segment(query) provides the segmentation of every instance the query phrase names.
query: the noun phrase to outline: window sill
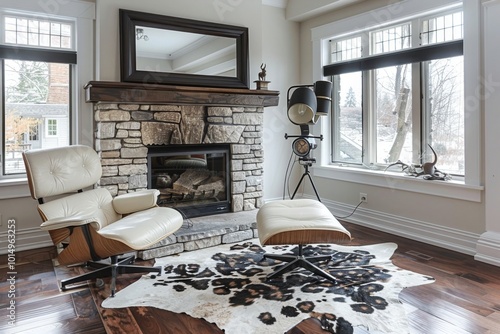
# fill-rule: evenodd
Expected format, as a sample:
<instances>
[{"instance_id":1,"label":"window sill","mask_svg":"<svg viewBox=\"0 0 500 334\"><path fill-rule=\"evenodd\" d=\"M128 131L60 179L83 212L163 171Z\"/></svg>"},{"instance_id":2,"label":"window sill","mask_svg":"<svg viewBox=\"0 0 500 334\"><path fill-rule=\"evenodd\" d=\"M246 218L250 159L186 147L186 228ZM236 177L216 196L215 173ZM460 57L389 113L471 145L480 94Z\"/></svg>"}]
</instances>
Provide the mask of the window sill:
<instances>
[{"instance_id":1,"label":"window sill","mask_svg":"<svg viewBox=\"0 0 500 334\"><path fill-rule=\"evenodd\" d=\"M416 178L399 173L387 171L371 170L353 167L329 165L325 165L311 168L314 176L349 182L360 183L380 187L444 197L475 202L481 202L483 186L466 185L465 182L457 180L442 181L436 180L425 180L420 178Z\"/></svg>"},{"instance_id":2,"label":"window sill","mask_svg":"<svg viewBox=\"0 0 500 334\"><path fill-rule=\"evenodd\" d=\"M7 179L0 180L0 199L6 199L26 197L30 197L31 196L27 182L27 178L13 178Z\"/></svg>"}]
</instances>

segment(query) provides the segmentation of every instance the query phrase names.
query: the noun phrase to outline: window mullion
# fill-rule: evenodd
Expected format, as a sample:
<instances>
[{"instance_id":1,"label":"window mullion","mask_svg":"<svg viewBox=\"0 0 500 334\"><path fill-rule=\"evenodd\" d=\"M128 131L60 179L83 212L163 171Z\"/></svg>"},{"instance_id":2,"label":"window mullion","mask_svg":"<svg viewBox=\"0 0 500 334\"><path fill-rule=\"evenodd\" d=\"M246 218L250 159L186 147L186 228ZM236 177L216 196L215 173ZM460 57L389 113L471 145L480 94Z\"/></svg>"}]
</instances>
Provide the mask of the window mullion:
<instances>
[{"instance_id":1,"label":"window mullion","mask_svg":"<svg viewBox=\"0 0 500 334\"><path fill-rule=\"evenodd\" d=\"M425 108L422 104L427 100L423 94L422 87L427 84L423 76L420 63L413 63L412 66L412 138L412 153L413 151L412 162L417 163L421 163L422 147L424 140L425 127L423 124L424 116L423 116Z\"/></svg>"},{"instance_id":2,"label":"window mullion","mask_svg":"<svg viewBox=\"0 0 500 334\"><path fill-rule=\"evenodd\" d=\"M363 143L364 153L363 164L370 165L376 163L376 128L377 124L376 113L377 107L375 89L376 76L374 71L364 71L363 74L363 136Z\"/></svg>"},{"instance_id":3,"label":"window mullion","mask_svg":"<svg viewBox=\"0 0 500 334\"><path fill-rule=\"evenodd\" d=\"M423 70L421 67L420 63L413 63L412 66L412 142L412 163L422 163L421 159L423 152L422 147L425 128L423 121L424 106L422 105L426 100L422 89L427 83L423 77ZM422 45L421 35L422 25L421 19L417 18L412 21L412 27L413 31L412 38L412 46L415 47Z\"/></svg>"},{"instance_id":4,"label":"window mullion","mask_svg":"<svg viewBox=\"0 0 500 334\"><path fill-rule=\"evenodd\" d=\"M411 42L412 48L414 48L422 46L421 32L422 28L421 29L422 25L421 19L415 18L417 19L412 20L412 31Z\"/></svg>"},{"instance_id":5,"label":"window mullion","mask_svg":"<svg viewBox=\"0 0 500 334\"><path fill-rule=\"evenodd\" d=\"M375 137L374 126L376 126L376 120L373 114L373 112L375 105L373 86L373 79L374 81L373 71L362 71L362 94L363 98L362 103L362 115L363 151L362 162L366 165L370 165L375 162L374 139ZM362 53L362 57L368 57L371 53L373 46L371 43L370 33L362 34L362 40L363 46Z\"/></svg>"}]
</instances>

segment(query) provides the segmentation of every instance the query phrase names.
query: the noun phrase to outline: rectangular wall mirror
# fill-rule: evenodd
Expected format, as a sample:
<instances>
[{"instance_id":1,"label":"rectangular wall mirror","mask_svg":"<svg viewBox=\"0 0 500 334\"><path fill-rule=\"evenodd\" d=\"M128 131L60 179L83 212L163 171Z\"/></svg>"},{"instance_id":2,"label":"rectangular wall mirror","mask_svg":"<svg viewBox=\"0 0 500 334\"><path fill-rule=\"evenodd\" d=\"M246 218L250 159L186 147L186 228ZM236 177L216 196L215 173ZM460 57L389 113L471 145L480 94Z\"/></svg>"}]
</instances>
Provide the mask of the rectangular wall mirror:
<instances>
[{"instance_id":1,"label":"rectangular wall mirror","mask_svg":"<svg viewBox=\"0 0 500 334\"><path fill-rule=\"evenodd\" d=\"M248 28L222 24L120 9L121 81L130 82L211 87L242 88L248 89L249 85L248 68Z\"/></svg>"}]
</instances>

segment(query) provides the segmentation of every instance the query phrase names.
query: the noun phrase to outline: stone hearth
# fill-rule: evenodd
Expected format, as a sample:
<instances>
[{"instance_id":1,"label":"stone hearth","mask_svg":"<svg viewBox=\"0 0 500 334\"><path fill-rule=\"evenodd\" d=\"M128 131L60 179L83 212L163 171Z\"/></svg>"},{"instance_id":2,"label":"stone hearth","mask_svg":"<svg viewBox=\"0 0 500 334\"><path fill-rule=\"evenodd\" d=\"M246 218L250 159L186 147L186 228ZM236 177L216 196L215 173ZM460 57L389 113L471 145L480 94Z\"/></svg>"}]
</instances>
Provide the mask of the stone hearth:
<instances>
[{"instance_id":1,"label":"stone hearth","mask_svg":"<svg viewBox=\"0 0 500 334\"><path fill-rule=\"evenodd\" d=\"M233 213L226 213L214 215L192 218L185 220L183 226L172 235L146 250L136 252L138 257L146 260L199 249L216 246L222 244L238 242L258 237L256 226L256 210Z\"/></svg>"}]
</instances>

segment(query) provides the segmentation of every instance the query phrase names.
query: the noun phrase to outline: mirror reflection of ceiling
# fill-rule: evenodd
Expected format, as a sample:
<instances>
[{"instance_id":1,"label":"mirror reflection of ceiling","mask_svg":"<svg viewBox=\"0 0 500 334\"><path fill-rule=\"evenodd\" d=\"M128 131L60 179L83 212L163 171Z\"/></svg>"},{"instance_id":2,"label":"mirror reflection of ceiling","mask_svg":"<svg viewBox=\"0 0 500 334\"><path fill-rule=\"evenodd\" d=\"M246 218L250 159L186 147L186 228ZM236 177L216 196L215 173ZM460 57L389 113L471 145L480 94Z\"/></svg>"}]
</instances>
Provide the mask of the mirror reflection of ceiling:
<instances>
[{"instance_id":1,"label":"mirror reflection of ceiling","mask_svg":"<svg viewBox=\"0 0 500 334\"><path fill-rule=\"evenodd\" d=\"M222 37L192 33L141 26L136 26L136 69L141 71L182 73L236 77L236 42L234 38Z\"/></svg>"}]
</instances>

